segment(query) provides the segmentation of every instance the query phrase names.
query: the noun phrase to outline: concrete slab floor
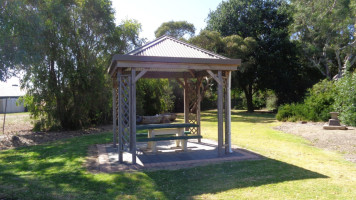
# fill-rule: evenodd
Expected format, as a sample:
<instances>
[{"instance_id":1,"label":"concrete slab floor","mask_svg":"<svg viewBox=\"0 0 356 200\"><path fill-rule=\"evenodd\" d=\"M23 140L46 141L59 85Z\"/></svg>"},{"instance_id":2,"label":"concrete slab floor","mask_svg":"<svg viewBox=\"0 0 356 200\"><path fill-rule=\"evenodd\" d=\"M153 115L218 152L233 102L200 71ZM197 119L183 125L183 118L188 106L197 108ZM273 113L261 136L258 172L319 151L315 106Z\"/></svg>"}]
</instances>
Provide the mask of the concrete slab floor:
<instances>
[{"instance_id":1,"label":"concrete slab floor","mask_svg":"<svg viewBox=\"0 0 356 200\"><path fill-rule=\"evenodd\" d=\"M231 153L218 158L217 142L203 138L201 144L196 140L189 140L187 147L188 151L184 152L175 145L175 141L163 141L157 142L157 153L152 153L147 147L147 143L137 143L137 156L136 158L137 164L134 165L130 163L132 158L131 153L125 152L123 157L124 163L120 164L118 161L118 157L117 148L113 148L113 144L103 144L97 145L98 153L99 171L108 173L120 171L152 170L171 169L176 169L224 162L229 161L254 160L263 158L263 157L247 150L239 148L234 146Z\"/></svg>"}]
</instances>

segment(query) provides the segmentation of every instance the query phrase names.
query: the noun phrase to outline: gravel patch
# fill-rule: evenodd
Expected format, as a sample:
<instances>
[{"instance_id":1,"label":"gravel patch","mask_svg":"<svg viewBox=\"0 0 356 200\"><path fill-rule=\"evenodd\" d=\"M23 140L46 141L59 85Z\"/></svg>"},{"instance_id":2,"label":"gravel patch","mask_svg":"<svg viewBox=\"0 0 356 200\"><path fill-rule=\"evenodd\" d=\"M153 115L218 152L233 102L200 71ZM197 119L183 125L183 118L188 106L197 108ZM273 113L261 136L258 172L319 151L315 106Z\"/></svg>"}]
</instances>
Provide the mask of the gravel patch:
<instances>
[{"instance_id":1,"label":"gravel patch","mask_svg":"<svg viewBox=\"0 0 356 200\"><path fill-rule=\"evenodd\" d=\"M327 130L323 129L324 123L317 122L319 123L310 122L303 124L301 123L285 122L278 126L273 128L286 133L297 135L302 137L312 142L313 145L321 148L342 153L346 159L355 163L356 163L356 127L348 127L348 130Z\"/></svg>"}]
</instances>

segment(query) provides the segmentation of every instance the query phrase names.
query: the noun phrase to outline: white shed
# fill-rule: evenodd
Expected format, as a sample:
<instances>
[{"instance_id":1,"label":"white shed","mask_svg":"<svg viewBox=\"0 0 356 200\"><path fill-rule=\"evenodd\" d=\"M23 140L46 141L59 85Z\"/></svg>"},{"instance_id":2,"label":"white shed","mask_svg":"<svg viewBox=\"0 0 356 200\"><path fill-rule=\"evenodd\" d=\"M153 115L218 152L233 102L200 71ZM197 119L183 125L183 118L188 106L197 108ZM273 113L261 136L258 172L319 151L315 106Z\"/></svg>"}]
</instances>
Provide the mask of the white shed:
<instances>
[{"instance_id":1,"label":"white shed","mask_svg":"<svg viewBox=\"0 0 356 200\"><path fill-rule=\"evenodd\" d=\"M5 109L7 114L8 113L12 113L23 112L25 111L25 106L24 108L23 104L17 105L17 102L20 96L26 95L24 91L20 89L18 79L14 78L13 78L8 81L9 82L3 83L5 82L0 82L0 113L5 113Z\"/></svg>"}]
</instances>

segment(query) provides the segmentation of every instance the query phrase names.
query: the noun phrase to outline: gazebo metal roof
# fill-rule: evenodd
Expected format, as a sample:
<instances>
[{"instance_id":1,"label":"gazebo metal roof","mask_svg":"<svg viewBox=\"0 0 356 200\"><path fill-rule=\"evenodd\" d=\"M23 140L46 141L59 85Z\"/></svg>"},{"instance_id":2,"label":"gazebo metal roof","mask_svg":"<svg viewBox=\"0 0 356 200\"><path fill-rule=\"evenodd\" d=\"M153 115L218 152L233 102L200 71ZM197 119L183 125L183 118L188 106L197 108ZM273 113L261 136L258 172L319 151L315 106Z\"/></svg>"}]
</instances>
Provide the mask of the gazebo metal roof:
<instances>
[{"instance_id":1,"label":"gazebo metal roof","mask_svg":"<svg viewBox=\"0 0 356 200\"><path fill-rule=\"evenodd\" d=\"M187 43L168 36L163 36L147 44L124 55L114 55L107 72L112 76L113 84L113 134L114 146L118 143L119 161L122 162L123 151L129 150L132 155L132 163L136 163L136 82L141 78L175 78L181 84L184 89L184 117L185 123L195 123L199 127L192 131L200 136L200 103L202 99L201 89L203 77L210 76L217 82L218 98L217 104L218 110L218 152L219 156L229 153L231 148L231 96L230 92L231 84L231 71L235 71L241 63L241 59L230 59ZM190 107L192 103L196 105L196 112L192 113ZM196 81L189 82L188 79L196 79Z\"/></svg>"},{"instance_id":2,"label":"gazebo metal roof","mask_svg":"<svg viewBox=\"0 0 356 200\"><path fill-rule=\"evenodd\" d=\"M229 59L225 57L206 50L174 38L169 36L163 36L139 48L127 53L127 55L144 56L151 56L170 57L193 58L200 58L223 59Z\"/></svg>"},{"instance_id":3,"label":"gazebo metal roof","mask_svg":"<svg viewBox=\"0 0 356 200\"><path fill-rule=\"evenodd\" d=\"M241 63L241 59L230 59L179 40L173 38L169 36L163 36L139 48L132 51L125 55L113 55L112 62L107 72L112 75L116 68L136 68L136 71L142 71L144 67L149 71L184 72L189 72L188 76L191 74L193 69L195 72L209 70L227 70L232 71L237 70L237 68ZM171 78L173 74L166 74L168 77L160 76L160 78ZM148 73L144 78L150 78ZM151 78L158 78L156 75ZM179 77L183 78L183 73Z\"/></svg>"}]
</instances>

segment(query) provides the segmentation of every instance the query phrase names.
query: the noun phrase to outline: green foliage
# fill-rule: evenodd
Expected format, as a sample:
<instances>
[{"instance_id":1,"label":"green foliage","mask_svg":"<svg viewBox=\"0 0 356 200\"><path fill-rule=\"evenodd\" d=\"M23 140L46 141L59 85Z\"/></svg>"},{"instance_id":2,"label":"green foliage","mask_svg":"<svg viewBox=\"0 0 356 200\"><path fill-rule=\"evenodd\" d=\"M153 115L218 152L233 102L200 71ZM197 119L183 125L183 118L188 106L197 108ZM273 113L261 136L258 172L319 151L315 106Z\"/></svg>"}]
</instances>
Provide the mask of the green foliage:
<instances>
[{"instance_id":1,"label":"green foliage","mask_svg":"<svg viewBox=\"0 0 356 200\"><path fill-rule=\"evenodd\" d=\"M295 40L297 40L302 43L304 55L308 61L309 66L317 68L323 73L324 77L331 79L334 75L343 73L343 70L347 70L347 62L356 67L354 58L356 55L356 41L354 37L355 33L355 20L356 10L355 1L345 0L333 1L335 0L294 0L290 2L293 7L293 15L294 21L291 27L291 31Z\"/></svg>"},{"instance_id":2,"label":"green foliage","mask_svg":"<svg viewBox=\"0 0 356 200\"><path fill-rule=\"evenodd\" d=\"M167 79L140 79L137 83L137 115L154 115L163 113L171 111L173 109L174 103L173 99L174 99L173 91Z\"/></svg>"},{"instance_id":3,"label":"green foliage","mask_svg":"<svg viewBox=\"0 0 356 200\"><path fill-rule=\"evenodd\" d=\"M190 39L190 42L200 47L226 56L232 58L238 58L242 60L242 64L237 72L233 72L232 77L232 85L233 89L237 88L241 89L245 92L245 96L247 100L248 110L253 112L253 106L252 97L254 92L253 87L256 86L255 81L256 79L255 74L255 69L254 65L255 61L253 54L257 48L257 44L256 40L250 37L244 38L237 35L233 35L225 37L222 37L220 33L216 31L212 31L204 30L198 35Z\"/></svg>"},{"instance_id":4,"label":"green foliage","mask_svg":"<svg viewBox=\"0 0 356 200\"><path fill-rule=\"evenodd\" d=\"M306 116L308 115L306 107L304 104L299 103L295 104L294 103L290 104L287 104L283 105L278 108L278 112L276 116L276 119L280 121L290 121L294 122L297 121L301 121L306 120L307 117Z\"/></svg>"},{"instance_id":5,"label":"green foliage","mask_svg":"<svg viewBox=\"0 0 356 200\"><path fill-rule=\"evenodd\" d=\"M335 89L334 82L332 81L324 80L314 85L309 91L309 93L307 97L304 102L305 105L308 110L307 119L307 120L316 121L327 121L330 117L330 112L332 112L333 111L332 106L334 103L335 93Z\"/></svg>"},{"instance_id":6,"label":"green foliage","mask_svg":"<svg viewBox=\"0 0 356 200\"><path fill-rule=\"evenodd\" d=\"M311 89L308 90L308 94L305 99L303 103L293 104L287 104L279 107L277 115L277 119L281 121L294 121L298 120L319 121L327 121L330 117L330 112L334 110L332 107L334 103L335 95L335 87L333 81L324 80L314 85Z\"/></svg>"},{"instance_id":7,"label":"green foliage","mask_svg":"<svg viewBox=\"0 0 356 200\"><path fill-rule=\"evenodd\" d=\"M21 67L25 72L22 86L26 88L28 95L32 97L27 99L27 103L32 114L40 120L43 128L49 128L53 125L60 126L65 129L75 129L108 121L111 116L111 84L106 69L113 53L125 53L141 42L137 37L140 26L136 21L128 20L116 27L114 20L114 13L109 0L80 0L70 1L60 0L38 1L16 0L0 4L5 8L4 12L12 15L1 22L0 29L11 26L10 41L14 51L10 51L13 56L6 57L2 64L8 65L12 64ZM15 12L11 11L16 4Z\"/></svg>"},{"instance_id":8,"label":"green foliage","mask_svg":"<svg viewBox=\"0 0 356 200\"><path fill-rule=\"evenodd\" d=\"M215 11L210 12L207 23L207 30L216 31L225 37L226 49L224 49L225 55L232 58L242 58L242 65L239 71L233 74L232 81L232 86L243 90L247 99L248 107L248 111L253 111L254 107L253 102L253 96L257 91L269 89L275 91L279 104L296 101L302 96L309 85L305 85L302 80L303 68L298 62L298 53L296 44L291 42L288 28L292 21L289 5L285 1L259 0L231 0L222 2Z\"/></svg>"},{"instance_id":9,"label":"green foliage","mask_svg":"<svg viewBox=\"0 0 356 200\"><path fill-rule=\"evenodd\" d=\"M272 111L276 110L278 106L277 105L278 98L277 97L273 91L267 91L266 104L266 108L269 110L274 110Z\"/></svg>"},{"instance_id":10,"label":"green foliage","mask_svg":"<svg viewBox=\"0 0 356 200\"><path fill-rule=\"evenodd\" d=\"M345 124L353 126L356 126L356 72L352 73L348 73L341 79L336 82L336 90L337 92L335 96L335 102L333 108L337 111L339 112L339 119Z\"/></svg>"},{"instance_id":11,"label":"green foliage","mask_svg":"<svg viewBox=\"0 0 356 200\"><path fill-rule=\"evenodd\" d=\"M339 118L341 122L347 125L354 126L356 125L356 77L355 73L347 73L345 76L337 81L332 81L324 80L313 86L310 90L303 103L295 104L287 104L279 107L277 115L277 119L281 121L294 121L299 120L322 121L327 121L330 117L330 112L335 111L339 112Z\"/></svg>"},{"instance_id":12,"label":"green foliage","mask_svg":"<svg viewBox=\"0 0 356 200\"><path fill-rule=\"evenodd\" d=\"M155 34L156 38L160 37L164 35L168 35L178 39L180 39L184 38L185 35L187 35L191 37L195 34L195 28L193 24L189 23L186 21L170 21L162 24L155 32Z\"/></svg>"},{"instance_id":13,"label":"green foliage","mask_svg":"<svg viewBox=\"0 0 356 200\"><path fill-rule=\"evenodd\" d=\"M203 30L197 36L190 38L189 42L204 49L214 52L218 54L223 54L225 45L223 41L220 33L216 31L214 31Z\"/></svg>"}]
</instances>

